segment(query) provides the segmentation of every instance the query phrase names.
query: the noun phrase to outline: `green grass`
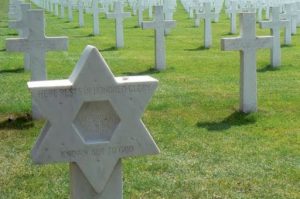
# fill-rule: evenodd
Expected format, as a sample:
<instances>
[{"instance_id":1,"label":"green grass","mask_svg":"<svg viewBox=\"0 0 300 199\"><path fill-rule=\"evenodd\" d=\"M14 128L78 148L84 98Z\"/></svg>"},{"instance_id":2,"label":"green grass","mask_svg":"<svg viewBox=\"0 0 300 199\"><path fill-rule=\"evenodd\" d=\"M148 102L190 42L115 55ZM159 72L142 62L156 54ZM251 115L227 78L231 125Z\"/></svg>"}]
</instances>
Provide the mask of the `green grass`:
<instances>
[{"instance_id":1,"label":"green grass","mask_svg":"<svg viewBox=\"0 0 300 199\"><path fill-rule=\"evenodd\" d=\"M48 79L61 79L69 76L79 58L84 47L89 44L98 48L116 76L148 74L160 80L158 89L143 117L144 122L151 132L161 150L161 155L124 159L124 197L132 199L139 198L196 198L271 198L300 198L300 149L300 41L299 34L293 36L293 46L282 47L282 67L278 70L269 69L269 50L259 50L257 54L258 96L259 112L246 115L238 112L239 96L239 52L220 52L220 38L229 36L229 21L223 14L219 23L213 23L213 48L203 51L203 22L200 28L193 28L193 22L184 11L180 3L174 17L178 24L166 39L167 47L167 70L163 72L152 71L154 63L154 42L153 31L136 28L137 16L125 20L125 48L115 51L114 21L105 19L102 13L100 20L102 34L96 37L92 36L92 15L85 15L85 28L78 28L76 12L74 22L70 23L51 14L46 14L47 27L45 32L49 36L69 36L69 46L68 52L48 52L47 57ZM23 71L23 58L21 53L9 53L5 51L5 38L15 37L15 31L7 28L7 0L2 0L0 8L0 178L0 199L31 198L69 198L69 177L67 164L60 164L39 166L33 165L30 156L30 151L45 121L30 121L30 96L26 84L31 74ZM257 29L257 35L268 35L269 31Z\"/></svg>"}]
</instances>

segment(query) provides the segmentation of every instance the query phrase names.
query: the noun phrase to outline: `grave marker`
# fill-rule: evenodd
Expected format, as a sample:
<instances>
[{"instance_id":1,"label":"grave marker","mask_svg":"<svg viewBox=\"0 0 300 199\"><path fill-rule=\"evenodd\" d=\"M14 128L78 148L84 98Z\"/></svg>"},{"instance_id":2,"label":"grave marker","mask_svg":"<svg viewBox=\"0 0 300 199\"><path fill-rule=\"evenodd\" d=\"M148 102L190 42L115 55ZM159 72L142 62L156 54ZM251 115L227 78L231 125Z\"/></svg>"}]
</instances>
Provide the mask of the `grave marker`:
<instances>
[{"instance_id":1,"label":"grave marker","mask_svg":"<svg viewBox=\"0 0 300 199\"><path fill-rule=\"evenodd\" d=\"M154 21L148 22L142 22L142 28L145 29L155 29L155 54L156 66L155 66L157 70L164 70L166 66L165 47L165 43L164 30L167 28L171 28L175 26L176 22L173 20L164 20L163 6L155 6L155 16Z\"/></svg>"},{"instance_id":2,"label":"grave marker","mask_svg":"<svg viewBox=\"0 0 300 199\"><path fill-rule=\"evenodd\" d=\"M64 3L65 3L64 0L60 0L60 4L61 12L60 18L64 19L62 18L66 17L64 15L65 8L63 7L65 6Z\"/></svg>"},{"instance_id":3,"label":"grave marker","mask_svg":"<svg viewBox=\"0 0 300 199\"><path fill-rule=\"evenodd\" d=\"M9 27L12 28L20 30L20 35L18 35L22 38L24 38L28 37L29 32L28 23L28 18L27 11L30 9L31 5L27 3L25 3L20 5L21 19L17 21L10 21L9 23ZM24 53L24 67L26 71L30 70L30 56L28 53Z\"/></svg>"},{"instance_id":4,"label":"grave marker","mask_svg":"<svg viewBox=\"0 0 300 199\"><path fill-rule=\"evenodd\" d=\"M79 21L79 27L83 27L84 25L84 7L83 0L79 0L78 2L78 6L79 18L78 17Z\"/></svg>"},{"instance_id":5,"label":"grave marker","mask_svg":"<svg viewBox=\"0 0 300 199\"><path fill-rule=\"evenodd\" d=\"M256 28L255 13L240 13L240 32L241 36L232 38L225 38L221 39L221 49L226 51L239 50L240 52L240 110L246 113L253 112L257 112L257 91L256 68L256 50L260 48L271 48L273 43L273 37L269 36L256 37Z\"/></svg>"},{"instance_id":6,"label":"grave marker","mask_svg":"<svg viewBox=\"0 0 300 199\"><path fill-rule=\"evenodd\" d=\"M47 121L32 151L33 161L38 164L46 164L60 162L70 162L71 190L71 199L88 199L93 198L102 199L106 198L117 199L122 199L122 168L121 159L125 157L158 154L159 150L153 139L141 120L142 115L158 84L157 80L148 76L114 77L102 56L95 47L87 46L69 79L63 80L29 82L28 86L34 98Z\"/></svg>"},{"instance_id":7,"label":"grave marker","mask_svg":"<svg viewBox=\"0 0 300 199\"><path fill-rule=\"evenodd\" d=\"M260 22L260 23L261 28L269 28L273 37L273 47L271 50L271 64L273 67L277 67L280 66L281 62L281 55L280 36L280 29L281 27L285 27L288 28L289 22L286 20L280 20L280 8L278 7L272 7L270 8L271 16L271 21L266 21Z\"/></svg>"},{"instance_id":8,"label":"grave marker","mask_svg":"<svg viewBox=\"0 0 300 199\"><path fill-rule=\"evenodd\" d=\"M68 18L71 23L73 20L73 5L71 4L73 4L72 0L68 0Z\"/></svg>"},{"instance_id":9,"label":"grave marker","mask_svg":"<svg viewBox=\"0 0 300 199\"><path fill-rule=\"evenodd\" d=\"M99 23L99 16L100 10L98 6L98 0L93 0L93 33L94 35L98 35L100 34Z\"/></svg>"},{"instance_id":10,"label":"grave marker","mask_svg":"<svg viewBox=\"0 0 300 199\"><path fill-rule=\"evenodd\" d=\"M205 2L204 4L204 8L203 13L198 13L197 16L199 19L203 18L205 22L204 33L204 47L206 48L210 48L212 44L212 40L211 25L211 19L215 17L215 13L213 12L211 12L211 3L209 2Z\"/></svg>"},{"instance_id":11,"label":"grave marker","mask_svg":"<svg viewBox=\"0 0 300 199\"><path fill-rule=\"evenodd\" d=\"M68 44L67 37L46 37L45 34L44 15L43 10L29 10L27 14L28 18L28 23L29 33L27 38L12 38L6 39L6 47L7 51L22 52L27 52L30 56L31 81L43 80L47 79L46 67L45 62L45 55L47 51L67 50ZM41 118L40 113L36 106L34 101L32 101L32 116L35 120Z\"/></svg>"},{"instance_id":12,"label":"grave marker","mask_svg":"<svg viewBox=\"0 0 300 199\"><path fill-rule=\"evenodd\" d=\"M295 33L296 35L297 29L297 20L298 14L294 12L293 12L292 8L292 4L285 4L285 13L280 15L282 16L281 17L289 21L290 21L290 33L294 35Z\"/></svg>"},{"instance_id":13,"label":"grave marker","mask_svg":"<svg viewBox=\"0 0 300 199\"><path fill-rule=\"evenodd\" d=\"M58 0L55 0L54 4L55 6L54 5L54 10L55 16L58 16L59 14L59 7L58 3L59 5Z\"/></svg>"},{"instance_id":14,"label":"grave marker","mask_svg":"<svg viewBox=\"0 0 300 199\"><path fill-rule=\"evenodd\" d=\"M141 27L142 26L143 18L144 7L144 3L143 0L137 0L138 8L138 27Z\"/></svg>"},{"instance_id":15,"label":"grave marker","mask_svg":"<svg viewBox=\"0 0 300 199\"><path fill-rule=\"evenodd\" d=\"M235 34L236 34L236 16L238 12L237 5L236 1L230 1L230 10L229 8L228 12L230 15L230 33Z\"/></svg>"},{"instance_id":16,"label":"grave marker","mask_svg":"<svg viewBox=\"0 0 300 199\"><path fill-rule=\"evenodd\" d=\"M111 18L115 19L115 23L116 39L116 47L119 48L123 48L124 46L124 35L123 20L131 16L131 13L129 12L123 12L123 6L121 2L115 2L114 4L115 9L114 13L107 13L106 16L111 19Z\"/></svg>"}]
</instances>

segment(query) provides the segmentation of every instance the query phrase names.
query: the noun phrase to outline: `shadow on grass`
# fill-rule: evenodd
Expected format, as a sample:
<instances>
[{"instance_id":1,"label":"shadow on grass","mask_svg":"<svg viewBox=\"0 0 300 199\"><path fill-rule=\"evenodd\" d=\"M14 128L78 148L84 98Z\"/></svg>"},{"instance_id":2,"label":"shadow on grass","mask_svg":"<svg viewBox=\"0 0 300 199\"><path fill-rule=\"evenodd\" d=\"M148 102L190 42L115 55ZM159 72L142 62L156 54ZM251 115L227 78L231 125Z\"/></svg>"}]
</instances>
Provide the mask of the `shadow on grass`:
<instances>
[{"instance_id":1,"label":"shadow on grass","mask_svg":"<svg viewBox=\"0 0 300 199\"><path fill-rule=\"evenodd\" d=\"M222 34L222 36L231 36L236 35L236 34L230 32Z\"/></svg>"},{"instance_id":2,"label":"shadow on grass","mask_svg":"<svg viewBox=\"0 0 300 199\"><path fill-rule=\"evenodd\" d=\"M5 47L4 49L1 49L0 52L5 52L6 51Z\"/></svg>"},{"instance_id":3,"label":"shadow on grass","mask_svg":"<svg viewBox=\"0 0 300 199\"><path fill-rule=\"evenodd\" d=\"M256 72L260 72L263 73L261 72L275 71L280 70L280 68L279 67L275 68L270 65L268 65L264 67L256 70L258 71Z\"/></svg>"},{"instance_id":4,"label":"shadow on grass","mask_svg":"<svg viewBox=\"0 0 300 199\"><path fill-rule=\"evenodd\" d=\"M123 75L130 76L143 75L156 74L161 72L153 68L150 68L144 71L138 72L125 72L121 74Z\"/></svg>"},{"instance_id":5,"label":"shadow on grass","mask_svg":"<svg viewBox=\"0 0 300 199\"><path fill-rule=\"evenodd\" d=\"M24 72L24 68L18 68L14 69L8 69L0 70L0 74L5 73L20 73Z\"/></svg>"},{"instance_id":6,"label":"shadow on grass","mask_svg":"<svg viewBox=\"0 0 300 199\"><path fill-rule=\"evenodd\" d=\"M0 122L0 130L11 129L19 129L19 130L32 128L34 125L32 118L30 114L24 114L26 115L10 116L5 120Z\"/></svg>"},{"instance_id":7,"label":"shadow on grass","mask_svg":"<svg viewBox=\"0 0 300 199\"><path fill-rule=\"evenodd\" d=\"M78 35L72 36L75 38L81 38L92 37L96 36L92 33L91 34L85 35ZM71 29L71 28L70 27L70 29Z\"/></svg>"},{"instance_id":8,"label":"shadow on grass","mask_svg":"<svg viewBox=\"0 0 300 199\"><path fill-rule=\"evenodd\" d=\"M92 33L89 34L85 36L88 37L94 37L98 35L95 35Z\"/></svg>"},{"instance_id":9,"label":"shadow on grass","mask_svg":"<svg viewBox=\"0 0 300 199\"><path fill-rule=\"evenodd\" d=\"M0 26L0 28L9 28L8 25L2 25L4 26Z\"/></svg>"},{"instance_id":10,"label":"shadow on grass","mask_svg":"<svg viewBox=\"0 0 300 199\"><path fill-rule=\"evenodd\" d=\"M184 49L184 51L200 51L209 50L209 48L205 48L204 46L200 46L200 47L192 49Z\"/></svg>"},{"instance_id":11,"label":"shadow on grass","mask_svg":"<svg viewBox=\"0 0 300 199\"><path fill-rule=\"evenodd\" d=\"M131 28L141 28L142 30L142 27L138 25L136 25Z\"/></svg>"},{"instance_id":12,"label":"shadow on grass","mask_svg":"<svg viewBox=\"0 0 300 199\"><path fill-rule=\"evenodd\" d=\"M114 46L112 47L111 47L103 49L98 49L99 52L110 51L114 51L119 50Z\"/></svg>"},{"instance_id":13,"label":"shadow on grass","mask_svg":"<svg viewBox=\"0 0 300 199\"><path fill-rule=\"evenodd\" d=\"M195 125L200 128L205 128L209 131L221 131L229 129L233 126L239 126L253 124L256 122L256 116L250 113L247 114L242 112L236 111L230 115L222 120L223 121L215 122L199 122Z\"/></svg>"},{"instance_id":14,"label":"shadow on grass","mask_svg":"<svg viewBox=\"0 0 300 199\"><path fill-rule=\"evenodd\" d=\"M282 43L281 48L289 48L295 46L291 44L283 44Z\"/></svg>"},{"instance_id":15,"label":"shadow on grass","mask_svg":"<svg viewBox=\"0 0 300 199\"><path fill-rule=\"evenodd\" d=\"M9 33L6 35L11 36L18 36L18 33Z\"/></svg>"},{"instance_id":16,"label":"shadow on grass","mask_svg":"<svg viewBox=\"0 0 300 199\"><path fill-rule=\"evenodd\" d=\"M63 27L63 29L78 29L82 27L79 26L75 26L71 27Z\"/></svg>"}]
</instances>

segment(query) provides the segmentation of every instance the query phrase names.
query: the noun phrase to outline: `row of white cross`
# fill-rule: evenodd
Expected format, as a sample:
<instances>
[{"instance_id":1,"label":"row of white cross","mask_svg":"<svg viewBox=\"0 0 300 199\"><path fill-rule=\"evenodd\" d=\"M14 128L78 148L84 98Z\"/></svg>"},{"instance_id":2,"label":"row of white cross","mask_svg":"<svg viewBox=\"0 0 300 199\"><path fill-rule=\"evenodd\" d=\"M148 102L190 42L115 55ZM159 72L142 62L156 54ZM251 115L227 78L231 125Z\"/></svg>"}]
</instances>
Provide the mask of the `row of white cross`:
<instances>
[{"instance_id":1,"label":"row of white cross","mask_svg":"<svg viewBox=\"0 0 300 199\"><path fill-rule=\"evenodd\" d=\"M88 198L112 198L117 199L122 198L122 169L121 158L135 155L156 154L159 150L140 118L146 105L157 86L157 80L150 77L123 77L115 78L109 69L101 55L95 47L88 46L84 51L70 78L66 80L50 81L36 81L46 79L45 52L51 50L67 50L67 38L63 37L50 38L45 36L44 14L42 10L30 10L30 4L20 4L15 8L17 14L19 8L21 14L15 17L16 21L10 23L10 27L17 28L21 38L15 39L7 39L7 51L19 51L27 53L28 67L32 72L32 81L28 84L33 96L33 116L37 118L37 107L41 110L48 120L32 152L34 163L70 162L71 184L71 199ZM256 17L254 12L240 13L240 37L221 39L221 50L239 50L241 55L240 76L240 109L244 112L253 112L257 110L256 59L256 50L260 48L272 48L271 64L275 67L280 61L280 52L279 27L290 25L289 20L280 20L281 7L271 7L271 21L261 22L261 27L272 29L272 36L256 37ZM156 67L162 70L165 66L165 49L164 38L165 30L175 26L175 21L165 20L163 6L155 6L155 20L151 22L141 22L142 28L153 28L156 32ZM106 13L108 17L116 19L116 30L123 29L122 20L131 13L124 13L122 3L115 2L114 7L115 13ZM209 18L214 17L211 13L211 3L204 3L204 10L199 15L205 19L206 29L211 30ZM100 130L97 128L98 122L111 122ZM134 86L143 87L140 91ZM96 128L94 121L95 117L97 121ZM104 115L99 117L99 111Z\"/></svg>"},{"instance_id":2,"label":"row of white cross","mask_svg":"<svg viewBox=\"0 0 300 199\"><path fill-rule=\"evenodd\" d=\"M286 28L285 40L286 44L290 44L291 40L291 34L296 27L292 26L291 23L293 14L290 11L292 4L285 4L284 9L286 13L281 13L281 7L271 7L271 21L260 21L261 28L267 28L271 30L272 38L268 37L267 42L255 42L259 40L255 33L255 13L241 15L240 25L241 31L241 37L222 40L222 50L232 50L234 49L242 51L241 71L245 73L243 76L241 73L241 84L246 88L241 88L241 110L248 112L256 111L257 106L255 100L250 97L243 97L243 93L251 93L251 97L256 95L248 91L257 87L253 85L249 86L246 82L256 82L254 77L255 59L255 48L266 47L271 48L271 65L278 68L281 64L280 35L280 28ZM43 37L44 33L42 30L44 25L42 20L37 21L40 17L32 17L36 20L29 20L27 27L33 29L33 34L21 39L9 39L7 43L7 50L12 51L22 51L26 52L26 60L30 60L30 65L40 66L33 71L33 77L38 76L38 78L32 78L33 80L38 79L46 79L46 73L44 57L45 51L53 49L65 49L65 44L56 38L57 42L51 42L51 38ZM155 20L151 22L141 22L141 26L145 29L150 28L155 29L155 54L156 60L155 64L157 70L164 70L166 65L165 58L165 40L164 35L166 30L175 26L175 21L171 20L165 20L163 6L155 6ZM115 12L106 14L108 18L115 18L116 22L116 41L117 47L124 47L123 32L123 22L124 18L129 17L130 13L123 12L123 4L119 2L115 2L114 8ZM215 16L210 2L202 4L204 7L201 13L197 13L197 18L204 18L205 22L205 39L204 46L208 49L211 45L212 40L211 33L211 20ZM27 15L32 16L28 13L40 13L43 11L34 11L25 12L29 5L23 5L24 13L24 20L28 22ZM231 21L235 21L236 12L232 9L229 10ZM17 23L22 24L22 19ZM27 32L25 27L23 34ZM251 100L248 104L247 100ZM281 19L282 16L286 19Z\"/></svg>"},{"instance_id":3,"label":"row of white cross","mask_svg":"<svg viewBox=\"0 0 300 199\"><path fill-rule=\"evenodd\" d=\"M68 45L67 42L67 38L60 37L50 38L45 36L45 32L44 15L43 10L30 10L30 4L26 4L18 2L16 8L18 9L16 13L20 13L20 15L15 17L17 20L10 22L10 27L19 29L22 34L19 34L21 38L13 39L7 39L6 47L7 51L24 52L24 65L27 70L31 69L32 79L34 81L47 79L45 60L45 53L50 50L66 50ZM155 29L156 34L155 41L155 59L156 57L155 65L157 70L162 70L166 67L165 44L164 34L167 28L175 27L175 21L164 19L164 12L162 6L157 6L155 10L155 20L152 22L141 22L144 29L150 28ZM117 48L122 48L124 45L123 22L124 19L131 16L129 12L123 12L123 4L120 2L114 2L114 12L110 12L106 13L107 18L111 18L115 19L116 29L116 44ZM33 118L40 118L41 116L35 105L34 101L32 101L32 112ZM98 16L93 19L99 19ZM93 27L100 27L98 25Z\"/></svg>"}]
</instances>

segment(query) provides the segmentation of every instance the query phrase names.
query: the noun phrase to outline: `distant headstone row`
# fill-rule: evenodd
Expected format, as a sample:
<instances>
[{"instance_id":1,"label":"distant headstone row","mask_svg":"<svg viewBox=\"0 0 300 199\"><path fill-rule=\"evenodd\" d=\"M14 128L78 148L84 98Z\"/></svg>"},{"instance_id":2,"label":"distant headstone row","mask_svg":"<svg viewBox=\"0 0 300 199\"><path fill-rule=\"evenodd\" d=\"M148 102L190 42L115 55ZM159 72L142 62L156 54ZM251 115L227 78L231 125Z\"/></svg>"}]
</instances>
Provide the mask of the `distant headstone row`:
<instances>
[{"instance_id":1,"label":"distant headstone row","mask_svg":"<svg viewBox=\"0 0 300 199\"><path fill-rule=\"evenodd\" d=\"M69 21L73 20L73 15L72 13L74 9L78 10L79 15L78 19L79 27L84 27L84 13L93 13L93 35L100 35L101 31L100 27L99 16L100 13L105 13L106 18L114 18L116 25L116 48L123 48L124 46L123 20L131 16L130 12L124 12L124 1L118 1L116 2L109 0L100 1L96 0L79 0L75 1L71 0L33 0L34 3L50 12L54 12L55 15L59 16L59 6L61 9L61 18L65 17L64 16L64 8L68 6L69 17ZM155 67L158 70L163 70L166 68L165 53L164 35L166 35L170 32L170 28L168 26L168 21L173 21L175 25L175 21L173 19L173 13L175 10L176 4L176 0L166 0L162 1L154 0L129 0L128 4L132 9L134 14L138 13L138 26L141 27L143 22L143 13L146 8L149 9L149 15L152 19L152 6L155 6L155 12L160 12L159 19L153 19L156 21L162 20L166 20L166 23L161 23L164 34L160 34L155 36L155 42L156 46L155 51L156 58ZM156 34L158 33L156 27ZM111 9L114 12L110 12Z\"/></svg>"},{"instance_id":2,"label":"distant headstone row","mask_svg":"<svg viewBox=\"0 0 300 199\"><path fill-rule=\"evenodd\" d=\"M9 18L15 20L10 22L10 27L18 30L20 38L7 39L6 46L7 51L25 52L24 65L27 70L31 70L32 76L28 86L32 94L32 114L35 119L44 117L47 121L32 151L32 157L35 163L42 164L58 162L70 162L71 187L71 199L94 198L102 199L107 198L122 199L122 166L121 159L125 157L160 153L159 149L140 119L158 84L158 80L148 76L124 77L114 77L104 59L95 47L87 46L69 78L65 80L46 81L47 77L45 59L46 52L52 50L66 50L68 46L67 37L45 37L44 11L30 9L30 4L25 4L16 0L11 0L9 10ZM227 5L231 20L231 32L235 33L236 13L240 14L240 37L222 38L221 43L222 50L240 50L240 110L246 113L257 111L256 49L267 48L271 49L271 63L274 68L280 66L280 28L285 28L289 34L296 32L295 28L297 24L295 17L297 12L293 10L292 4L286 4L282 7L278 6L270 7L271 21L260 21L261 28L270 28L272 36L256 36L256 13L257 7L247 1L237 4L232 1ZM99 23L99 12L105 12L107 17L115 19L116 27L116 46L121 49L124 45L123 22L125 18L130 17L130 13L124 11L124 4L116 1L113 6L107 1L103 1L100 9L98 1L77 0L79 2L59 0L34 0L35 3L58 15L60 3L62 19L64 15L65 4L69 7L69 20L73 20L72 10L76 4L79 11L79 23L83 26L83 10L94 15L94 35L100 34ZM172 1L166 2L162 5L156 5L162 2L150 1L145 6L145 1L130 1L133 13L140 12L150 5L155 5L154 21L141 21L142 14L139 14L139 25L144 29L155 29L155 65L157 70L164 70L166 66L165 55L165 36L176 23L172 19L176 4ZM196 1L182 0L184 7L189 10L189 15L193 17L195 12L196 20L205 19L205 38L204 47L209 48L212 42L211 31L211 20L218 21L222 0L218 1L192 4ZM286 35L285 41L290 41ZM249 11L244 13L238 10Z\"/></svg>"}]
</instances>

